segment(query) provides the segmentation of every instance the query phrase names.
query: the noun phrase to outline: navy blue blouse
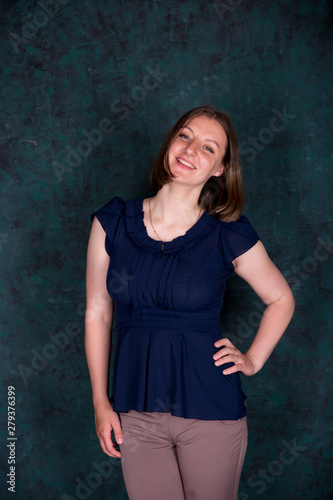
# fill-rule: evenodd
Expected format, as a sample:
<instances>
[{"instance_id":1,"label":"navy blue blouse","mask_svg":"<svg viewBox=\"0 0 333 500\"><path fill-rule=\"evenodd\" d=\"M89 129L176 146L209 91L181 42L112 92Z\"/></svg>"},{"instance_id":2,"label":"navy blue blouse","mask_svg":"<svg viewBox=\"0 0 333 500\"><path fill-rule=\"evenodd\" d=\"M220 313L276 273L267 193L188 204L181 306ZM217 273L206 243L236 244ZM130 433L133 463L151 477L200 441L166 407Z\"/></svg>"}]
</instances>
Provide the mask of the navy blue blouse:
<instances>
[{"instance_id":1,"label":"navy blue blouse","mask_svg":"<svg viewBox=\"0 0 333 500\"><path fill-rule=\"evenodd\" d=\"M114 309L116 332L116 348L113 372L111 403L115 412L127 412L131 409L144 412L168 412L179 417L211 420L238 419L246 415L244 401L246 397L242 390L239 373L224 375L221 371L233 363L216 366L212 357L218 350L214 345L215 341L223 337L220 325L220 315L226 283L234 268L232 261L252 247L260 238L246 217L242 216L235 222L226 223L205 211L196 223L185 234L165 243L162 251L160 242L149 237L143 221L143 198L127 201L115 196L103 208L92 214L91 219L96 215L106 234L105 247L110 257L110 263L107 275L107 289L114 302Z\"/></svg>"}]
</instances>

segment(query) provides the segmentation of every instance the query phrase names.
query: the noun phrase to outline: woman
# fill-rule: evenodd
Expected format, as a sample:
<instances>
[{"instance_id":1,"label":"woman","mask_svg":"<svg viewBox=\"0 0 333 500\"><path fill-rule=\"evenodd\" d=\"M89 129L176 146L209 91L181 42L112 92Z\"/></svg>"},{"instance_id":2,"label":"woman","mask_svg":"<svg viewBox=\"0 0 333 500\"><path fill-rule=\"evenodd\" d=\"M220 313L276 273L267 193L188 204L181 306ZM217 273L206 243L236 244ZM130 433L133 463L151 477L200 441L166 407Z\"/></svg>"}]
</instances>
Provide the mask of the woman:
<instances>
[{"instance_id":1,"label":"woman","mask_svg":"<svg viewBox=\"0 0 333 500\"><path fill-rule=\"evenodd\" d=\"M96 429L103 451L111 457L120 457L126 486L130 500L196 500L235 500L247 445L246 411L239 373L249 376L258 372L267 360L290 322L294 309L294 300L290 289L282 275L269 258L261 241L247 218L242 215L243 199L237 137L229 116L211 107L198 107L182 116L169 132L156 159L151 176L151 183L156 195L150 198L125 201L116 197L92 216L93 222L88 246L87 272L86 352L92 387ZM219 318L226 281L233 270L250 285L266 305L256 336L247 352L242 353L226 338L221 338ZM111 402L108 397L108 382L113 304L116 322L117 342L114 365ZM116 443L110 438L113 429Z\"/></svg>"}]
</instances>

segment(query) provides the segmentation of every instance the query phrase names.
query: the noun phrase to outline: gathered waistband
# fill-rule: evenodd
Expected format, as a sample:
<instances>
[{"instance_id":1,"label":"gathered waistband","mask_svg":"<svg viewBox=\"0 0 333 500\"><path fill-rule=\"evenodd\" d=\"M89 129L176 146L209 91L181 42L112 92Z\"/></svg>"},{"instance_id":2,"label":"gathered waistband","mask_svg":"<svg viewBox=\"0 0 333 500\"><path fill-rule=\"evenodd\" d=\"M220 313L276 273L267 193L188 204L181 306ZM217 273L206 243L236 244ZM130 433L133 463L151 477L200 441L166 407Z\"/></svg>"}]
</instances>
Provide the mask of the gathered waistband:
<instances>
[{"instance_id":1,"label":"gathered waistband","mask_svg":"<svg viewBox=\"0 0 333 500\"><path fill-rule=\"evenodd\" d=\"M137 318L131 318L124 320L116 321L116 328L119 330L125 328L148 329L154 331L161 329L170 329L175 333L183 334L186 333L201 333L207 335L221 335L221 329L219 323L207 321L199 321L191 322L173 318L168 319L164 318L159 319Z\"/></svg>"}]
</instances>

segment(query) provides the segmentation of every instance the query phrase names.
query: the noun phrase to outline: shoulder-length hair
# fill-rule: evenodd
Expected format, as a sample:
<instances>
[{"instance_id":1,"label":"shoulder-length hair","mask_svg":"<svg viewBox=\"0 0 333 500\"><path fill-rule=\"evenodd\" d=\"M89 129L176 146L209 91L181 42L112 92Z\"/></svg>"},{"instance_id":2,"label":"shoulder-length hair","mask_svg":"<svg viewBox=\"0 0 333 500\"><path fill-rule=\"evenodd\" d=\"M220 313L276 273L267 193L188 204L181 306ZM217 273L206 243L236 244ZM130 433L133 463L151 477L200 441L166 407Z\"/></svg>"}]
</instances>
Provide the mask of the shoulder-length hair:
<instances>
[{"instance_id":1,"label":"shoulder-length hair","mask_svg":"<svg viewBox=\"0 0 333 500\"><path fill-rule=\"evenodd\" d=\"M244 199L243 194L241 161L239 151L237 135L231 120L226 113L210 106L202 106L193 109L184 114L173 126L167 135L157 156L152 169L151 174L150 181L152 189L156 192L165 184L169 182L173 176L170 170L168 159L168 155L171 145L183 127L192 119L199 116L205 116L218 122L223 128L227 137L227 144L225 153L222 162L226 168L222 175L218 176L211 176L203 187L199 197L198 202L203 209L216 216L222 221L228 222L237 220L241 215L243 208Z\"/></svg>"}]
</instances>

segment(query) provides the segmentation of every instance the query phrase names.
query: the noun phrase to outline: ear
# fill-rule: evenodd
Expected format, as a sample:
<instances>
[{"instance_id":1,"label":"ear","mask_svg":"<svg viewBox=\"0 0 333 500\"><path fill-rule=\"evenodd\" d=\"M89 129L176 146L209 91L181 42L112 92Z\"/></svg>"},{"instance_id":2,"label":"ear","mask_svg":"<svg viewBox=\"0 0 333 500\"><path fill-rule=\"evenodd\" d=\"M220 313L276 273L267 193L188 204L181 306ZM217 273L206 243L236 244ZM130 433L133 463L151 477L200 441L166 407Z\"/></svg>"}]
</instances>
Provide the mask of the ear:
<instances>
[{"instance_id":1,"label":"ear","mask_svg":"<svg viewBox=\"0 0 333 500\"><path fill-rule=\"evenodd\" d=\"M223 163L222 163L217 170L213 175L213 176L217 176L217 177L222 175L227 169L227 166Z\"/></svg>"}]
</instances>

